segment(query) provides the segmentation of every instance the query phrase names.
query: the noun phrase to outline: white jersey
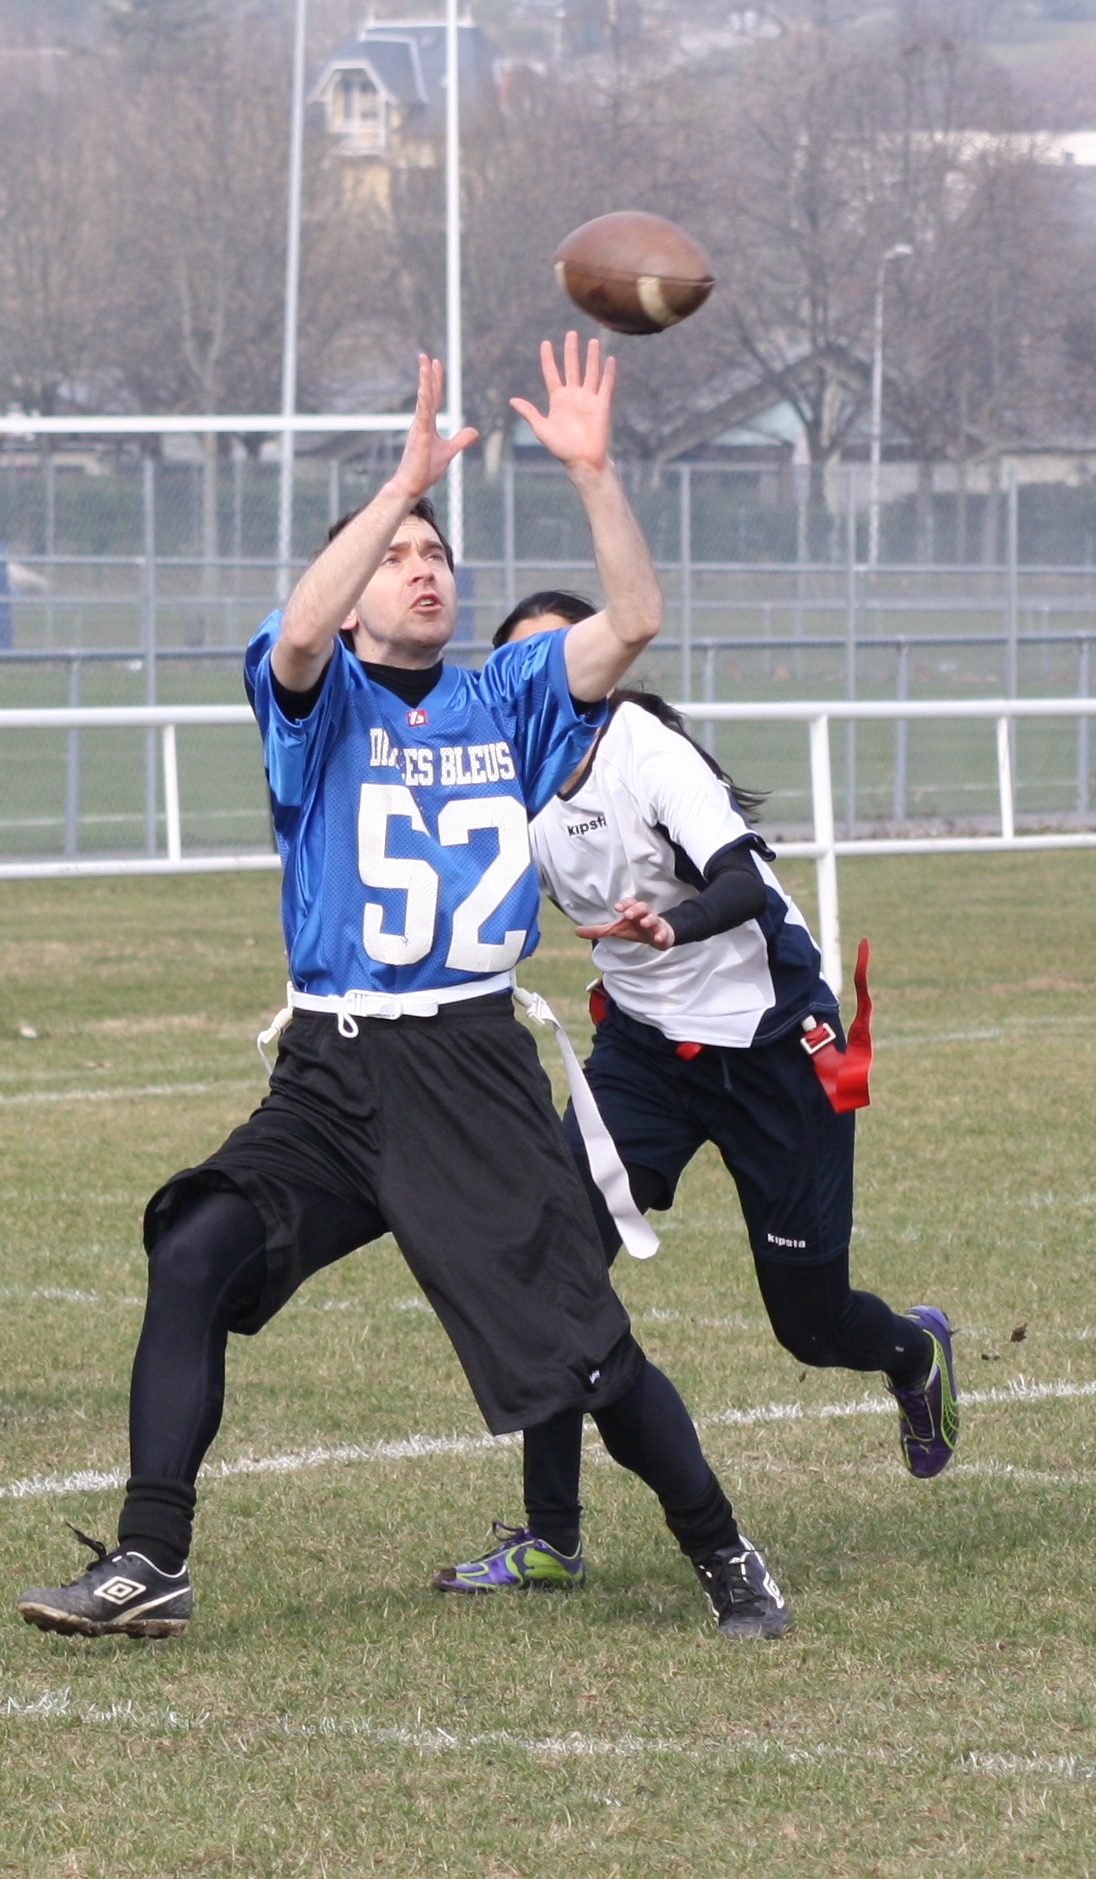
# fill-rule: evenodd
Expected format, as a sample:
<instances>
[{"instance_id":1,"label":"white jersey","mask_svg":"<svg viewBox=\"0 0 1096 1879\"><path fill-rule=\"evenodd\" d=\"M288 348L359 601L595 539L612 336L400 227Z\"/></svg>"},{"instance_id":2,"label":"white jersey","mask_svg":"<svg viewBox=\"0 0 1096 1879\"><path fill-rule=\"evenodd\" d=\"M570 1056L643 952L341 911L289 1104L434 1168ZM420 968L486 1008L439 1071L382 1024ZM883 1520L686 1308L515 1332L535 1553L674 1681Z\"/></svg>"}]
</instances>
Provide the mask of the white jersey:
<instances>
[{"instance_id":1,"label":"white jersey","mask_svg":"<svg viewBox=\"0 0 1096 1879\"><path fill-rule=\"evenodd\" d=\"M764 915L709 939L661 951L646 944L613 937L596 942L592 956L610 996L623 1012L674 1040L743 1048L784 1034L810 1010L834 1011L835 995L820 977L820 953L798 908L785 893L765 858L772 853L744 820L729 791L690 744L640 705L619 705L600 740L590 768L572 794L555 796L532 822L533 853L545 892L576 925L602 924L615 918L615 902L634 894L662 913L694 896L706 885L704 869L719 851L735 845L751 846L769 903Z\"/></svg>"}]
</instances>

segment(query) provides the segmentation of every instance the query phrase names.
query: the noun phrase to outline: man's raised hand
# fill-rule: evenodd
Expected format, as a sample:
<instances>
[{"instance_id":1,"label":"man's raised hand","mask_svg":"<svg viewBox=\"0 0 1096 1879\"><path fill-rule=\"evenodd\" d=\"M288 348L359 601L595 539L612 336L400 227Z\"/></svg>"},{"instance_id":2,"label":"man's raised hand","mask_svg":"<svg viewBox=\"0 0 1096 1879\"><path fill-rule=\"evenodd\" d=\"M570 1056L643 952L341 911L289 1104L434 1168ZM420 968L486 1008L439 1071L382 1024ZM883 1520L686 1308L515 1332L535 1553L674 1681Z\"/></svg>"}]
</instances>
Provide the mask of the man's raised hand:
<instances>
[{"instance_id":1,"label":"man's raised hand","mask_svg":"<svg viewBox=\"0 0 1096 1879\"><path fill-rule=\"evenodd\" d=\"M610 356L602 367L600 345L596 337L588 343L584 373L581 367L578 333L570 330L565 337L562 378L558 369L552 342L542 341L540 357L548 399L548 413L543 415L530 401L512 397L511 406L529 425L540 443L569 468L603 469L608 460L611 405L616 361Z\"/></svg>"},{"instance_id":2,"label":"man's raised hand","mask_svg":"<svg viewBox=\"0 0 1096 1879\"><path fill-rule=\"evenodd\" d=\"M443 406L444 390L444 370L440 361L420 353L416 403L401 459L393 481L412 502L416 501L443 476L454 458L477 439L478 431L467 426L449 440L441 437L437 429L437 417Z\"/></svg>"}]
</instances>

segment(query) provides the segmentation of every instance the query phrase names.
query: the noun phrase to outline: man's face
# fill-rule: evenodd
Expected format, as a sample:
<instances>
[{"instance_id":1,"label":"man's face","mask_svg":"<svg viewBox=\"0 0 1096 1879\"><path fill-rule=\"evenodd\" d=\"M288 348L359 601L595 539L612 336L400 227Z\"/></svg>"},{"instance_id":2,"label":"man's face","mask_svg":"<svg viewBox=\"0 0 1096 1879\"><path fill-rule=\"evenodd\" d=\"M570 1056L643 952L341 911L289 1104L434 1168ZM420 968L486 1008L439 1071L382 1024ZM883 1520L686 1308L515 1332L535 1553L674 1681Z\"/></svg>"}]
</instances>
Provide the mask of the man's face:
<instances>
[{"instance_id":1,"label":"man's face","mask_svg":"<svg viewBox=\"0 0 1096 1879\"><path fill-rule=\"evenodd\" d=\"M358 656L373 662L423 668L435 664L454 631L457 607L456 583L437 532L420 517L411 516L398 529L379 566L362 593L352 619Z\"/></svg>"}]
</instances>

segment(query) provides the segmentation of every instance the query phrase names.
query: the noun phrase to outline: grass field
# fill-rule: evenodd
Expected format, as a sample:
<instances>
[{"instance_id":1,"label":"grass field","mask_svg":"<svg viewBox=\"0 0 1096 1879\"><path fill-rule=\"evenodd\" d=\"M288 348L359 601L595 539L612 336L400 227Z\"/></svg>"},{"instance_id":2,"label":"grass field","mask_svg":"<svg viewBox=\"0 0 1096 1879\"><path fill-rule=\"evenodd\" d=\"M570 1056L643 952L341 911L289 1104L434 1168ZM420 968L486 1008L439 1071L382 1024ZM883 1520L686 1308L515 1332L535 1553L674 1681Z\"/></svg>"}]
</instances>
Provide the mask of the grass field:
<instances>
[{"instance_id":1,"label":"grass field","mask_svg":"<svg viewBox=\"0 0 1096 1879\"><path fill-rule=\"evenodd\" d=\"M279 1000L283 980L272 877L7 885L0 897L0 1440L0 1718L0 1873L59 1879L211 1875L495 1879L862 1875L907 1879L1096 1874L1096 1524L1096 1288L1093 1277L1096 870L1091 856L1034 856L843 863L845 938L873 937L878 1041L874 1108L862 1119L855 1274L902 1306L927 1297L952 1313L966 1413L959 1459L935 1484L906 1477L877 1379L800 1371L763 1324L732 1189L712 1158L693 1165L651 1264L617 1268L640 1338L681 1386L741 1516L792 1601L796 1627L781 1643L733 1646L718 1637L648 1495L589 1443L585 1496L590 1583L582 1593L462 1604L428 1590L433 1567L478 1545L491 1515L519 1516L517 1450L486 1439L452 1355L389 1241L316 1278L259 1340L233 1342L226 1423L201 1497L195 1555L196 1619L184 1639L161 1645L47 1638L18 1624L10 1603L27 1582L70 1576L84 1560L64 1521L109 1539L125 1462L126 1383L144 1284L137 1226L144 1197L169 1171L206 1153L262 1092L252 1035ZM583 953L555 917L525 981L556 997L580 1037Z\"/></svg>"}]
</instances>

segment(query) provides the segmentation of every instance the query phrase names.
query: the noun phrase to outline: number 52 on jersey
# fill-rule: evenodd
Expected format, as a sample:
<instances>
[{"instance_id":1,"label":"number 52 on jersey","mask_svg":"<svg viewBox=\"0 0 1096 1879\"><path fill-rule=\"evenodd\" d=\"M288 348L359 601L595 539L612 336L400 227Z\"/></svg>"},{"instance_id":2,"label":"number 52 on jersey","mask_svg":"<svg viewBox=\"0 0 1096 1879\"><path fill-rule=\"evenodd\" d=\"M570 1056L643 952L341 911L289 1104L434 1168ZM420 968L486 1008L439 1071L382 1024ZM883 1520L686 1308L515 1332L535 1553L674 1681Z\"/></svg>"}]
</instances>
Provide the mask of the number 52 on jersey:
<instances>
[{"instance_id":1,"label":"number 52 on jersey","mask_svg":"<svg viewBox=\"0 0 1096 1879\"><path fill-rule=\"evenodd\" d=\"M417 835L430 836L414 795L404 783L362 783L357 822L358 871L365 888L400 891L406 897L402 928L385 928L385 909L378 901L367 901L363 916L363 945L367 955L382 964L406 967L426 958L434 948L446 880L428 859L389 853L390 826L395 817L406 821ZM518 962L527 938L527 929L507 929L501 941L483 940L482 930L531 866L527 811L515 796L503 795L449 799L439 810L436 840L444 848L467 847L474 831L495 831L498 852L452 907L450 941L444 963L449 970L487 974L508 969Z\"/></svg>"}]
</instances>

